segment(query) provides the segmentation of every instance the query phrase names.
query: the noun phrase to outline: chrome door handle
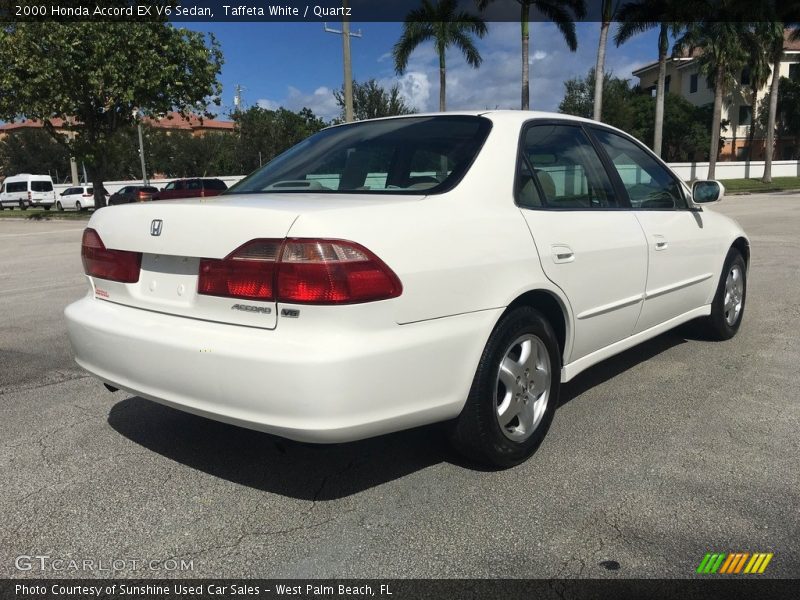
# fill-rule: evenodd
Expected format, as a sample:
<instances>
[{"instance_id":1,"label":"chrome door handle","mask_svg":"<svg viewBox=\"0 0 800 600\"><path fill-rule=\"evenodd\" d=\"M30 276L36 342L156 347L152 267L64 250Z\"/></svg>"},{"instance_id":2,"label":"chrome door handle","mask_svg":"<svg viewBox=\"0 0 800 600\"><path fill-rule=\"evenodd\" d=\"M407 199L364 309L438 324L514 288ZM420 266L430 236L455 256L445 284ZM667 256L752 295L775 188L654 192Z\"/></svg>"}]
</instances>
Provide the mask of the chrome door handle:
<instances>
[{"instance_id":1,"label":"chrome door handle","mask_svg":"<svg viewBox=\"0 0 800 600\"><path fill-rule=\"evenodd\" d=\"M555 263L567 263L575 261L575 255L573 251L569 246L563 245L551 245L552 258Z\"/></svg>"},{"instance_id":2,"label":"chrome door handle","mask_svg":"<svg viewBox=\"0 0 800 600\"><path fill-rule=\"evenodd\" d=\"M664 250L668 247L668 243L664 236L660 235L654 235L655 245L654 244L656 251Z\"/></svg>"}]
</instances>

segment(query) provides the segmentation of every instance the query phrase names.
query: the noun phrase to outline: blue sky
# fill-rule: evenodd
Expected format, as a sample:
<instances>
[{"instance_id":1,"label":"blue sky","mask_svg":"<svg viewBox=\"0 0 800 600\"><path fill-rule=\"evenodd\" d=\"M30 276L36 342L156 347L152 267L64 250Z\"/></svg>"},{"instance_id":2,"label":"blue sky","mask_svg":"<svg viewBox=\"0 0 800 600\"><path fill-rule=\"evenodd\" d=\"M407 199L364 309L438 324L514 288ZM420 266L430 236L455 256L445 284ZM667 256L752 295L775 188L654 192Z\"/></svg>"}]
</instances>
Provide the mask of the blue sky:
<instances>
[{"instance_id":1,"label":"blue sky","mask_svg":"<svg viewBox=\"0 0 800 600\"><path fill-rule=\"evenodd\" d=\"M217 23L181 24L196 30L214 33L220 42L225 58L221 79L223 86L223 112L232 108L235 85L241 84L246 106L258 104L266 108L284 107L297 110L305 106L326 119L337 116L338 110L331 91L340 87L343 79L341 37L324 31L321 23ZM518 23L489 23L489 34L477 44L485 61L478 71L469 67L455 50L448 54L448 109L519 108L520 82L520 44ZM419 110L436 110L438 106L438 63L431 43L422 46L412 55L406 75L399 77L395 74L390 52L402 29L402 23L352 23L352 31L361 30L364 37L352 39L353 75L359 81L374 78L387 86L397 82L405 98ZM577 52L571 54L556 28L548 23L531 23L531 76L532 109L555 110L563 94L563 81L578 75L584 75L595 63L600 23L581 23L577 25L579 44ZM656 30L638 36L619 48L609 41L606 65L618 76L630 78L632 69L655 60L657 39ZM331 27L340 28L340 23L329 23Z\"/></svg>"}]
</instances>

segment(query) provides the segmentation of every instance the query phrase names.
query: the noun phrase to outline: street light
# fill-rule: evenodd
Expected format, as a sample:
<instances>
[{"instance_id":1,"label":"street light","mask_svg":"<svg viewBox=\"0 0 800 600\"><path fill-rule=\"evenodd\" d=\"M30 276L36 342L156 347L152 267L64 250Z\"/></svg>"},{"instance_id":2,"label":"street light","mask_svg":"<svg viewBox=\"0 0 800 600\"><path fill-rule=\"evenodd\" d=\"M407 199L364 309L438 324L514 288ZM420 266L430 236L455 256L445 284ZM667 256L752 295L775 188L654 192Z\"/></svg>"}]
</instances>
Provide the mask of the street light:
<instances>
[{"instance_id":1,"label":"street light","mask_svg":"<svg viewBox=\"0 0 800 600\"><path fill-rule=\"evenodd\" d=\"M137 122L139 150L142 174L142 179L145 186L150 185L147 177L143 141L143 136L141 119L138 119ZM137 119L137 116L142 115L138 109L133 109L133 118Z\"/></svg>"}]
</instances>

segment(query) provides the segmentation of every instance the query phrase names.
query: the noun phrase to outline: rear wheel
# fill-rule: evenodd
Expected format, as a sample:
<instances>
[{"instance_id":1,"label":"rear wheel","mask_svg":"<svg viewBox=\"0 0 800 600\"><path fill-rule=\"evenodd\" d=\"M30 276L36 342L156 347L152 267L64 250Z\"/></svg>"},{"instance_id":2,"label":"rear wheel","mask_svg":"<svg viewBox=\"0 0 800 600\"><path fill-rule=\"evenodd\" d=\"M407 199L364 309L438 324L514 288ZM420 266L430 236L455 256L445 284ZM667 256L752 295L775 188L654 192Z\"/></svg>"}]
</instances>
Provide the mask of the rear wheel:
<instances>
[{"instance_id":1,"label":"rear wheel","mask_svg":"<svg viewBox=\"0 0 800 600\"><path fill-rule=\"evenodd\" d=\"M535 452L548 430L557 405L560 385L560 361L558 345L553 329L540 313L531 307L518 307L504 316L491 335L484 350L468 397L462 413L451 425L450 436L452 442L459 451L473 460L496 467L507 468L523 462Z\"/></svg>"},{"instance_id":2,"label":"rear wheel","mask_svg":"<svg viewBox=\"0 0 800 600\"><path fill-rule=\"evenodd\" d=\"M22 210L27 210L27 206L24 201L20 200L19 203L19 208Z\"/></svg>"},{"instance_id":3,"label":"rear wheel","mask_svg":"<svg viewBox=\"0 0 800 600\"><path fill-rule=\"evenodd\" d=\"M56 204L57 210L63 212L64 209L62 204L59 200Z\"/></svg>"},{"instance_id":4,"label":"rear wheel","mask_svg":"<svg viewBox=\"0 0 800 600\"><path fill-rule=\"evenodd\" d=\"M736 335L741 323L745 307L747 275L746 265L740 252L735 248L731 248L726 258L716 293L711 306L711 315L707 317L705 322L711 336L718 340L727 340Z\"/></svg>"},{"instance_id":5,"label":"rear wheel","mask_svg":"<svg viewBox=\"0 0 800 600\"><path fill-rule=\"evenodd\" d=\"M43 207L45 211L49 211L51 209L51 205L43 205Z\"/></svg>"}]
</instances>

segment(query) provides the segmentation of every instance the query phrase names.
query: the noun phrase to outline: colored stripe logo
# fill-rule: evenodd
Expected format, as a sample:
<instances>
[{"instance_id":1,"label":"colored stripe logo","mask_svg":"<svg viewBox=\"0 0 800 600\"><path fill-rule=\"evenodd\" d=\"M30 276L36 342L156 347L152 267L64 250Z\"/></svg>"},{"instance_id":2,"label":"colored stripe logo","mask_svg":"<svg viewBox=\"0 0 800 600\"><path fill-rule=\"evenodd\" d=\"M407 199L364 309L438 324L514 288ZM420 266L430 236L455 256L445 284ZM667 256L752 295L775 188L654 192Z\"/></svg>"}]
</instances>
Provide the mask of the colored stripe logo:
<instances>
[{"instance_id":1,"label":"colored stripe logo","mask_svg":"<svg viewBox=\"0 0 800 600\"><path fill-rule=\"evenodd\" d=\"M774 553L752 553L746 552L724 553L714 553L708 552L705 555L697 569L696 572L700 574L762 574L773 557Z\"/></svg>"}]
</instances>

